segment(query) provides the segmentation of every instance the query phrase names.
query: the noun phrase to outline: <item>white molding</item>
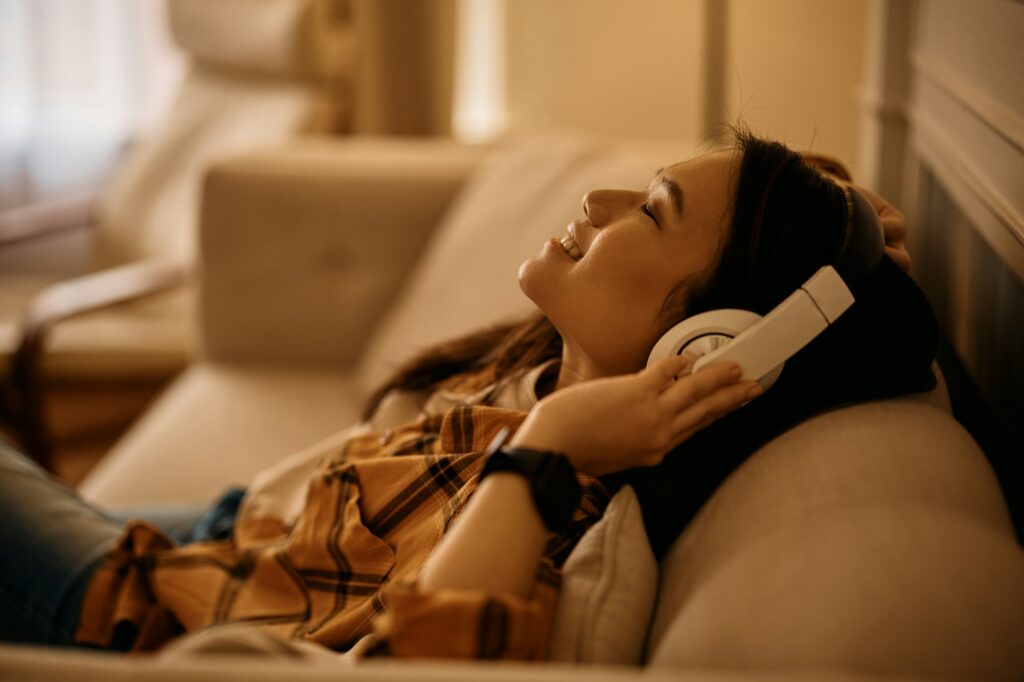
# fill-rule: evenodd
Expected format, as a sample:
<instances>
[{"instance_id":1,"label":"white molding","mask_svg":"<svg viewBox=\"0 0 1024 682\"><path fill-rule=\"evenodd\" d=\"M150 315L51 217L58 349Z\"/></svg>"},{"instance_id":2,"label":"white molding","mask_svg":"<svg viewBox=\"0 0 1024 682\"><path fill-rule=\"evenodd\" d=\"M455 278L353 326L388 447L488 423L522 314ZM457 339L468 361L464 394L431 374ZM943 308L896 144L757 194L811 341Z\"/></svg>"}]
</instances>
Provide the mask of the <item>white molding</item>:
<instances>
[{"instance_id":1,"label":"white molding","mask_svg":"<svg viewBox=\"0 0 1024 682\"><path fill-rule=\"evenodd\" d=\"M915 74L924 77L957 101L976 118L1020 151L1024 153L1024 117L981 89L976 87L951 68L934 59L930 59L925 51L915 50L910 54Z\"/></svg>"},{"instance_id":2,"label":"white molding","mask_svg":"<svg viewBox=\"0 0 1024 682\"><path fill-rule=\"evenodd\" d=\"M902 181L900 170L903 166L907 125L909 68L908 59L911 37L911 22L916 3L905 0L872 0L869 9L865 46L866 63L863 84L858 95L861 121L859 163L865 184L895 201L901 201Z\"/></svg>"},{"instance_id":3,"label":"white molding","mask_svg":"<svg viewBox=\"0 0 1024 682\"><path fill-rule=\"evenodd\" d=\"M973 165L957 148L944 128L935 121L927 111L915 106L910 112L912 127L911 141L914 152L929 169L983 238L1006 265L1024 283L1024 217L1002 197L991 190L989 184Z\"/></svg>"},{"instance_id":4,"label":"white molding","mask_svg":"<svg viewBox=\"0 0 1024 682\"><path fill-rule=\"evenodd\" d=\"M906 120L908 105L906 98L880 97L874 92L867 89L861 89L859 98L861 110L864 115L887 121L895 120L901 122Z\"/></svg>"}]
</instances>

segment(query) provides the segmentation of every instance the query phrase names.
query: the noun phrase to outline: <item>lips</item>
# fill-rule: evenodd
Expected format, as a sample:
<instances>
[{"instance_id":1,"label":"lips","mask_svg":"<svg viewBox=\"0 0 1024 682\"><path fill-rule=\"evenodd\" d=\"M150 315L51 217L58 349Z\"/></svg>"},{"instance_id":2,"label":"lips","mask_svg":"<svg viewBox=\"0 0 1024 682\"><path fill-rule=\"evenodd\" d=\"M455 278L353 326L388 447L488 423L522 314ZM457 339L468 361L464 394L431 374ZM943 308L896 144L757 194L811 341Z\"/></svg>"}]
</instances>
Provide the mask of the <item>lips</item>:
<instances>
[{"instance_id":1,"label":"lips","mask_svg":"<svg viewBox=\"0 0 1024 682\"><path fill-rule=\"evenodd\" d=\"M573 259L579 261L582 257L582 253L578 245L572 237L567 235L560 240L560 242L563 248Z\"/></svg>"},{"instance_id":2,"label":"lips","mask_svg":"<svg viewBox=\"0 0 1024 682\"><path fill-rule=\"evenodd\" d=\"M584 253L576 239L575 228L575 223L570 223L567 228L568 234L560 240L562 247L574 260L578 261L583 257Z\"/></svg>"}]
</instances>

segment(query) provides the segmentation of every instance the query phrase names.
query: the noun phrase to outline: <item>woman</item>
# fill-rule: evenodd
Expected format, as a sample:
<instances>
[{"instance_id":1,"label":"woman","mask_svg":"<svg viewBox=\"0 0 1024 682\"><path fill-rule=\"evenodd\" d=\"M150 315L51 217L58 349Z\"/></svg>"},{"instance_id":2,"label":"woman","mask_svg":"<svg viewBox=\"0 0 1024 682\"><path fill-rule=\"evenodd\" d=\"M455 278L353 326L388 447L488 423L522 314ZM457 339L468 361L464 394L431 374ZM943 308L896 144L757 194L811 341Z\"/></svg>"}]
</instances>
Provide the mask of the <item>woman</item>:
<instances>
[{"instance_id":1,"label":"woman","mask_svg":"<svg viewBox=\"0 0 1024 682\"><path fill-rule=\"evenodd\" d=\"M929 309L909 280L886 258L856 293L858 302L836 324L793 358L768 396L726 364L689 375L686 357L673 357L645 369L651 346L666 329L689 315L724 306L766 313L842 250L848 216L845 195L839 184L783 146L740 133L735 147L665 168L642 191L600 190L589 193L567 239L553 239L519 268L520 286L542 312L533 319L468 336L427 352L402 369L368 401L367 421L320 448L288 460L261 475L248 490L228 538L178 545L144 520L122 524L46 481L8 451L3 459L5 553L0 584L9 607L3 637L134 650L155 649L177 635L222 623L249 622L276 634L345 651L362 639L361 650L394 655L543 658L561 562L618 486L628 482L637 488L653 547L660 556L723 477L766 440L811 414L835 405L931 388L935 332ZM511 430L506 449L485 457L483 450ZM532 478L524 463L545 467L546 479ZM894 219L892 241L901 243L900 220ZM887 339L886 353L874 352Z\"/></svg>"}]
</instances>

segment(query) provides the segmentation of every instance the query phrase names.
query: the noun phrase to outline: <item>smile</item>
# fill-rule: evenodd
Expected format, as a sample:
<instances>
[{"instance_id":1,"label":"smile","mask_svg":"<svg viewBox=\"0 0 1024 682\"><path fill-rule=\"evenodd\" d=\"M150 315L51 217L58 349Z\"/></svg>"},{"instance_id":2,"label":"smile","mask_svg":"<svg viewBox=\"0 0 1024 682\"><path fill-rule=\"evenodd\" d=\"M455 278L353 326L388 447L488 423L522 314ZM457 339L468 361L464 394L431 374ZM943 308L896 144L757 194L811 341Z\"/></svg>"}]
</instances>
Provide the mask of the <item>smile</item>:
<instances>
[{"instance_id":1,"label":"smile","mask_svg":"<svg viewBox=\"0 0 1024 682\"><path fill-rule=\"evenodd\" d=\"M579 261L582 257L582 253L578 245L572 237L567 235L560 240L560 243L563 248L574 260Z\"/></svg>"}]
</instances>

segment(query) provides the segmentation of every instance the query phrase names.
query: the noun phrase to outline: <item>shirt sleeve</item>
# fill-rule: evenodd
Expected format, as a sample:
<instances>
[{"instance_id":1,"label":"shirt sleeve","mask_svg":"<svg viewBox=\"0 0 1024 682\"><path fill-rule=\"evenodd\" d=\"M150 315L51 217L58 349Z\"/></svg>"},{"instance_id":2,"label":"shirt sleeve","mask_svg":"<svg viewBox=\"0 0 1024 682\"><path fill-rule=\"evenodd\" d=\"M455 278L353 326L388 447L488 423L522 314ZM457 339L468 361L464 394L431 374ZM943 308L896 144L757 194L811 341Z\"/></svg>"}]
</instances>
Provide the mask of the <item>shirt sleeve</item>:
<instances>
[{"instance_id":1,"label":"shirt sleeve","mask_svg":"<svg viewBox=\"0 0 1024 682\"><path fill-rule=\"evenodd\" d=\"M536 660L546 660L557 600L557 573L551 577L552 566L547 565L548 579L535 581L533 593L529 598L492 592L453 590L421 591L412 583L394 583L384 593L386 613L377 621L375 654L407 658L438 658Z\"/></svg>"}]
</instances>

